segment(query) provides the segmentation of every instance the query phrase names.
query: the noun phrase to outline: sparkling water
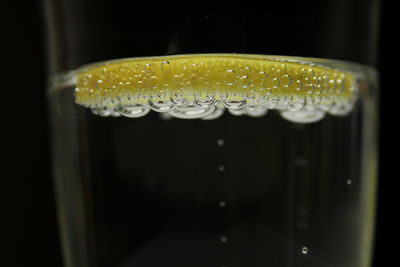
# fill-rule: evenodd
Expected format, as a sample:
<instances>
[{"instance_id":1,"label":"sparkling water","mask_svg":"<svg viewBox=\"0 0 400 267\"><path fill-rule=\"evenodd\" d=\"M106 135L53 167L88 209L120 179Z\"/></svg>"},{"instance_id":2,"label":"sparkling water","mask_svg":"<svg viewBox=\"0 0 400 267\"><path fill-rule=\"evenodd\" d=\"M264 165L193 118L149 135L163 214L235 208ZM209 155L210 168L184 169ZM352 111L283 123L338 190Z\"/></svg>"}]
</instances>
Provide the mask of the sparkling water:
<instances>
[{"instance_id":1,"label":"sparkling water","mask_svg":"<svg viewBox=\"0 0 400 267\"><path fill-rule=\"evenodd\" d=\"M307 97L254 99L241 96L233 100L218 94L188 99L181 95L174 95L168 100L156 100L149 98L144 102L115 103L92 106L77 105L75 101L76 85L74 79L67 75L56 78L48 92L52 126L55 184L63 244L67 267L161 267L295 267L367 267L370 263L373 223L376 173L375 142L375 108L373 83L360 84L358 100L350 105L325 109ZM227 72L226 81L236 82ZM166 60L162 65L165 70L169 64ZM241 77L243 85L247 83L246 77Z\"/></svg>"}]
</instances>

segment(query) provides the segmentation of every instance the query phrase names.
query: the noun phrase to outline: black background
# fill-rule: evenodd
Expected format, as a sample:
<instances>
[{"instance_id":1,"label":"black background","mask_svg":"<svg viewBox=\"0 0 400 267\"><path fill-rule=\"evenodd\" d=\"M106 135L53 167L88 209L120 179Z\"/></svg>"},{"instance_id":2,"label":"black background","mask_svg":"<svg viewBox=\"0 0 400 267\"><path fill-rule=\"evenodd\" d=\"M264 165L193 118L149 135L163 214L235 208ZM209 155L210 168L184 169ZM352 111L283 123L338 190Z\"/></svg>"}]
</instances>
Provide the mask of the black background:
<instances>
[{"instance_id":1,"label":"black background","mask_svg":"<svg viewBox=\"0 0 400 267\"><path fill-rule=\"evenodd\" d=\"M2 6L1 38L2 48L1 95L1 149L2 155L0 208L1 230L0 244L2 244L0 266L62 266L51 177L46 101L45 96L46 61L45 30L42 18L41 5L35 1L15 1ZM400 197L400 191L397 187L398 183L399 134L396 128L399 120L397 71L396 66L398 43L396 39L399 33L394 1L383 1L381 8L380 37L377 66L380 72L381 80L380 109L380 165L379 194L374 267L395 266L398 259L397 251L400 247L398 207L397 203Z\"/></svg>"}]
</instances>

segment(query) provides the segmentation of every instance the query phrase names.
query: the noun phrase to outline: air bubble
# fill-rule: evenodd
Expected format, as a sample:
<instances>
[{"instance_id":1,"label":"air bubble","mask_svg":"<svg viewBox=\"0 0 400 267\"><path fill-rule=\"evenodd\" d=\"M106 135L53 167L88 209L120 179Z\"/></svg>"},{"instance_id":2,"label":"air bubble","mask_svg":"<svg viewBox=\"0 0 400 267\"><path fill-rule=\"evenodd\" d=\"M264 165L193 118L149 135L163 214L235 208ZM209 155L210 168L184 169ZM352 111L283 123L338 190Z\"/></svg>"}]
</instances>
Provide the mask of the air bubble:
<instances>
[{"instance_id":1,"label":"air bubble","mask_svg":"<svg viewBox=\"0 0 400 267\"><path fill-rule=\"evenodd\" d=\"M346 183L348 186L352 185L352 180L350 179L349 178L346 182Z\"/></svg>"},{"instance_id":2,"label":"air bubble","mask_svg":"<svg viewBox=\"0 0 400 267\"><path fill-rule=\"evenodd\" d=\"M303 255L307 255L309 252L308 247L304 246L301 248L301 252Z\"/></svg>"},{"instance_id":3,"label":"air bubble","mask_svg":"<svg viewBox=\"0 0 400 267\"><path fill-rule=\"evenodd\" d=\"M230 110L228 111L236 110L240 110L244 108L246 106L247 102L245 99L235 100L231 99L227 99L223 101L223 104Z\"/></svg>"},{"instance_id":4,"label":"air bubble","mask_svg":"<svg viewBox=\"0 0 400 267\"><path fill-rule=\"evenodd\" d=\"M257 105L248 105L246 109L246 114L250 116L250 117L254 117L256 118L264 116L268 111L268 110L265 106Z\"/></svg>"},{"instance_id":5,"label":"air bubble","mask_svg":"<svg viewBox=\"0 0 400 267\"><path fill-rule=\"evenodd\" d=\"M336 91L337 85L335 80L331 79L330 79L328 83L329 84L328 87L328 93L334 93Z\"/></svg>"},{"instance_id":6,"label":"air bubble","mask_svg":"<svg viewBox=\"0 0 400 267\"><path fill-rule=\"evenodd\" d=\"M316 122L322 119L325 115L326 114L322 111L316 110L304 110L300 111L282 111L281 114L282 117L292 122L299 123L311 123Z\"/></svg>"},{"instance_id":7,"label":"air bubble","mask_svg":"<svg viewBox=\"0 0 400 267\"><path fill-rule=\"evenodd\" d=\"M219 166L218 167L218 171L223 172L225 171L225 166L221 165Z\"/></svg>"},{"instance_id":8,"label":"air bubble","mask_svg":"<svg viewBox=\"0 0 400 267\"><path fill-rule=\"evenodd\" d=\"M333 100L332 97L326 96L320 98L318 104L317 103L318 108L326 112L327 112L331 109L333 104Z\"/></svg>"},{"instance_id":9,"label":"air bubble","mask_svg":"<svg viewBox=\"0 0 400 267\"><path fill-rule=\"evenodd\" d=\"M118 109L119 113L124 116L126 117L133 118L141 117L147 114L150 110L149 106L148 105L134 104L126 104L124 105L120 105Z\"/></svg>"},{"instance_id":10,"label":"air bubble","mask_svg":"<svg viewBox=\"0 0 400 267\"><path fill-rule=\"evenodd\" d=\"M306 102L306 98L304 97L294 97L290 104L289 103L288 108L287 106L288 111L295 112L300 111L305 106Z\"/></svg>"},{"instance_id":11,"label":"air bubble","mask_svg":"<svg viewBox=\"0 0 400 267\"><path fill-rule=\"evenodd\" d=\"M290 75L286 74L282 77L281 82L282 86L286 88L287 88L291 86L293 81L292 82L292 77Z\"/></svg>"},{"instance_id":12,"label":"air bubble","mask_svg":"<svg viewBox=\"0 0 400 267\"><path fill-rule=\"evenodd\" d=\"M301 80L297 80L295 83L295 89L296 91L300 91L302 90L304 85L302 81Z\"/></svg>"},{"instance_id":13,"label":"air bubble","mask_svg":"<svg viewBox=\"0 0 400 267\"><path fill-rule=\"evenodd\" d=\"M194 103L198 106L200 107L204 107L207 108L213 105L214 105L215 101L214 97L208 96L204 98L199 98L199 97L195 99Z\"/></svg>"},{"instance_id":14,"label":"air bubble","mask_svg":"<svg viewBox=\"0 0 400 267\"><path fill-rule=\"evenodd\" d=\"M279 88L280 86L280 79L276 77L275 76L272 80L272 82L273 86L271 87L275 88Z\"/></svg>"},{"instance_id":15,"label":"air bubble","mask_svg":"<svg viewBox=\"0 0 400 267\"><path fill-rule=\"evenodd\" d=\"M226 236L221 236L220 239L221 243L227 243L228 240Z\"/></svg>"},{"instance_id":16,"label":"air bubble","mask_svg":"<svg viewBox=\"0 0 400 267\"><path fill-rule=\"evenodd\" d=\"M148 63L146 65L145 63L143 70L148 73L153 73L152 68L152 64Z\"/></svg>"},{"instance_id":17,"label":"air bubble","mask_svg":"<svg viewBox=\"0 0 400 267\"><path fill-rule=\"evenodd\" d=\"M190 105L184 105L176 107L173 111L169 112L170 115L177 118L186 119L194 119L204 117L209 115L213 112L215 111L215 106L210 106L212 107L206 108L198 107L192 104L188 104Z\"/></svg>"},{"instance_id":18,"label":"air bubble","mask_svg":"<svg viewBox=\"0 0 400 267\"><path fill-rule=\"evenodd\" d=\"M156 100L150 99L148 102L151 109L157 112L169 112L173 110L176 106L172 101L164 100Z\"/></svg>"},{"instance_id":19,"label":"air bubble","mask_svg":"<svg viewBox=\"0 0 400 267\"><path fill-rule=\"evenodd\" d=\"M262 92L266 95L268 96L272 94L272 89L270 88L264 88L262 89L263 91ZM261 88L260 90L261 91Z\"/></svg>"},{"instance_id":20,"label":"air bubble","mask_svg":"<svg viewBox=\"0 0 400 267\"><path fill-rule=\"evenodd\" d=\"M101 85L102 83L103 85L103 80L100 79L96 81L96 86L95 84L97 90L98 89L99 89Z\"/></svg>"},{"instance_id":21,"label":"air bubble","mask_svg":"<svg viewBox=\"0 0 400 267\"><path fill-rule=\"evenodd\" d=\"M268 98L268 100L265 104L265 106L269 109L275 109L278 105L280 101L280 98L278 97L271 97L273 98Z\"/></svg>"},{"instance_id":22,"label":"air bubble","mask_svg":"<svg viewBox=\"0 0 400 267\"><path fill-rule=\"evenodd\" d=\"M281 96L283 97L279 97L274 108L277 109L281 110L285 110L289 108L289 104L293 101L291 101L293 97L289 96Z\"/></svg>"},{"instance_id":23,"label":"air bubble","mask_svg":"<svg viewBox=\"0 0 400 267\"><path fill-rule=\"evenodd\" d=\"M184 98L183 94L179 93L174 93L172 97L171 96L171 100L174 104L179 105L183 105L187 101L185 97Z\"/></svg>"},{"instance_id":24,"label":"air bubble","mask_svg":"<svg viewBox=\"0 0 400 267\"><path fill-rule=\"evenodd\" d=\"M253 89L252 91L251 91L243 97L246 99L246 100L249 105L251 102L251 104L255 103L256 99L256 97Z\"/></svg>"},{"instance_id":25,"label":"air bubble","mask_svg":"<svg viewBox=\"0 0 400 267\"><path fill-rule=\"evenodd\" d=\"M250 76L244 75L240 77L239 82L239 86L243 87L241 88L245 88L249 87L249 86L251 82L250 78L248 77Z\"/></svg>"},{"instance_id":26,"label":"air bubble","mask_svg":"<svg viewBox=\"0 0 400 267\"><path fill-rule=\"evenodd\" d=\"M353 108L353 104L350 102L344 103L340 102L332 105L331 109L329 111L330 114L338 116L345 116L349 114L352 110Z\"/></svg>"},{"instance_id":27,"label":"air bubble","mask_svg":"<svg viewBox=\"0 0 400 267\"><path fill-rule=\"evenodd\" d=\"M92 108L92 112L93 114L103 116L103 117L112 116L114 109L115 108L111 108L109 107L104 106L102 107L98 107Z\"/></svg>"},{"instance_id":28,"label":"air bubble","mask_svg":"<svg viewBox=\"0 0 400 267\"><path fill-rule=\"evenodd\" d=\"M218 139L217 141L217 145L221 147L224 146L225 143L223 139Z\"/></svg>"},{"instance_id":29,"label":"air bubble","mask_svg":"<svg viewBox=\"0 0 400 267\"><path fill-rule=\"evenodd\" d=\"M162 71L166 71L170 69L170 62L168 61L163 61L160 66L161 70Z\"/></svg>"},{"instance_id":30,"label":"air bubble","mask_svg":"<svg viewBox=\"0 0 400 267\"><path fill-rule=\"evenodd\" d=\"M228 98L228 94L225 92L221 92L220 91L219 96L222 100L226 100Z\"/></svg>"},{"instance_id":31,"label":"air bubble","mask_svg":"<svg viewBox=\"0 0 400 267\"><path fill-rule=\"evenodd\" d=\"M227 70L224 75L225 83L230 86L234 85L236 80L236 75L237 75L235 71L233 70Z\"/></svg>"},{"instance_id":32,"label":"air bubble","mask_svg":"<svg viewBox=\"0 0 400 267\"><path fill-rule=\"evenodd\" d=\"M226 202L225 201L221 201L220 200L219 205L221 208L226 207Z\"/></svg>"}]
</instances>

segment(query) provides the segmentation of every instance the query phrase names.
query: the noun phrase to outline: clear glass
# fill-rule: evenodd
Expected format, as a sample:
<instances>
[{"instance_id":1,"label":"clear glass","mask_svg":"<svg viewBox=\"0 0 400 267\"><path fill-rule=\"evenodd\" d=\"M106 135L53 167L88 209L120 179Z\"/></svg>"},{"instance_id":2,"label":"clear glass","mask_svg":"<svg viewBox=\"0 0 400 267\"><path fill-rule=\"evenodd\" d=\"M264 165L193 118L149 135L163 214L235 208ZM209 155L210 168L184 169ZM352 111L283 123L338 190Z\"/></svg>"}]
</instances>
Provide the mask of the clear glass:
<instances>
[{"instance_id":1,"label":"clear glass","mask_svg":"<svg viewBox=\"0 0 400 267\"><path fill-rule=\"evenodd\" d=\"M376 72L371 68L351 63L317 59L295 59L288 57L279 57L280 63L295 61L314 67L319 66L349 71L357 76L356 100L342 114L330 106L319 105L315 98L293 110L293 98L283 96L266 98L265 102L250 105L251 97L247 94L234 99L224 98L222 92L215 89L214 115L220 110L224 111L210 118L199 116L189 119L178 117L188 109L158 110L150 96L143 96L146 112L137 116L122 112L127 105L118 104L121 99L93 106L76 103L79 72L88 67L52 76L48 92L51 119L55 185L65 263L67 267L247 267L292 267L296 266L319 267L368 267L371 263L375 206L377 162L377 95ZM190 108L202 106L192 102ZM262 112L253 112L255 108L261 108Z\"/></svg>"}]
</instances>

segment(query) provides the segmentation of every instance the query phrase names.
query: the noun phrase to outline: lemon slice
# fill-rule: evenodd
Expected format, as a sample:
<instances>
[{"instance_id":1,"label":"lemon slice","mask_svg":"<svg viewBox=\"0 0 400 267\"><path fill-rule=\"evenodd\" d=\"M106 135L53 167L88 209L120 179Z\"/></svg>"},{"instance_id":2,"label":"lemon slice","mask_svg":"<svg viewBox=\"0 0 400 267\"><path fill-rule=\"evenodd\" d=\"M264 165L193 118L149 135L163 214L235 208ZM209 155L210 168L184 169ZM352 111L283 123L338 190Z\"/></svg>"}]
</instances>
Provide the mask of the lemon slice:
<instances>
[{"instance_id":1,"label":"lemon slice","mask_svg":"<svg viewBox=\"0 0 400 267\"><path fill-rule=\"evenodd\" d=\"M286 119L295 121L312 122L321 119L326 112L336 115L345 115L350 112L358 96L358 80L360 75L340 62L319 59L239 54L193 54L185 55L133 58L103 62L82 67L76 71L76 82L75 97L76 103L91 108L96 113L104 116L111 115L123 115L129 117L139 117L145 115L150 109L160 112L164 112L178 118L197 118L212 119L221 115L226 108L234 115L245 114L256 117L264 115L268 109L278 109Z\"/></svg>"}]
</instances>

